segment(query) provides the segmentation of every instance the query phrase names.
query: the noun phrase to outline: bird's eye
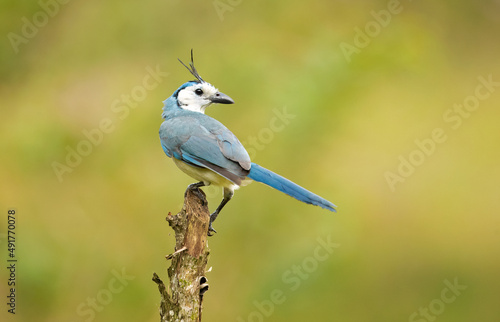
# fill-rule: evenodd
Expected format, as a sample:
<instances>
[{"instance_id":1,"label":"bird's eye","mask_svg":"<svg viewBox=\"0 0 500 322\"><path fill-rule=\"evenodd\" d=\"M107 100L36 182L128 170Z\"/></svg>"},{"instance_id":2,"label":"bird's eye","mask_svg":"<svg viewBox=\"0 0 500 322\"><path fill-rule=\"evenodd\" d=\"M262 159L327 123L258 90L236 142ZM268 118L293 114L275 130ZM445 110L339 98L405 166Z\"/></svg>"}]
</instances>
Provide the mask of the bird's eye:
<instances>
[{"instance_id":1,"label":"bird's eye","mask_svg":"<svg viewBox=\"0 0 500 322\"><path fill-rule=\"evenodd\" d=\"M199 88L195 90L195 93L198 95L202 95L203 94L203 90Z\"/></svg>"}]
</instances>

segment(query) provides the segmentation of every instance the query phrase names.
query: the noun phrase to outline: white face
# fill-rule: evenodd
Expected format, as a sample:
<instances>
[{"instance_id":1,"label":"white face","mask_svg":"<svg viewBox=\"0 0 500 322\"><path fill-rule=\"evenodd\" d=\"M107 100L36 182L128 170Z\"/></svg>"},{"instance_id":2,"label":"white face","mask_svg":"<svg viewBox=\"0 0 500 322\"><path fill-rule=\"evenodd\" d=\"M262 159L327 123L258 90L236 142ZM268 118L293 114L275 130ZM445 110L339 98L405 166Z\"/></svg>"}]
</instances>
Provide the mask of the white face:
<instances>
[{"instance_id":1,"label":"white face","mask_svg":"<svg viewBox=\"0 0 500 322\"><path fill-rule=\"evenodd\" d=\"M208 83L199 83L185 88L180 91L177 98L179 103L180 107L184 109L196 112L204 113L206 108L213 102L209 99L214 96L218 91L215 87Z\"/></svg>"}]
</instances>

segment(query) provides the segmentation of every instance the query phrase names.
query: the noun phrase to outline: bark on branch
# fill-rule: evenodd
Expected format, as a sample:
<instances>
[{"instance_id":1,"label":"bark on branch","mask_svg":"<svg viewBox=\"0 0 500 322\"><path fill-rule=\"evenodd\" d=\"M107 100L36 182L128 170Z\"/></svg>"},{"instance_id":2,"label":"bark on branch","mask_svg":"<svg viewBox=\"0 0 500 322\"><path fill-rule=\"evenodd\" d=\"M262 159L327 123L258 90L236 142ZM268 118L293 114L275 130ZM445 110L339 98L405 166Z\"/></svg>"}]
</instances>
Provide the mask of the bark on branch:
<instances>
[{"instance_id":1,"label":"bark on branch","mask_svg":"<svg viewBox=\"0 0 500 322\"><path fill-rule=\"evenodd\" d=\"M199 188L192 189L188 188L185 194L183 209L176 215L168 214L166 220L174 230L176 239L175 252L167 256L167 260L171 260L171 266L167 269L170 282L168 289L156 273L153 273L153 281L157 284L161 295L160 312L161 322L172 321L201 321L203 295L208 289L208 284L205 275L210 250L207 243L207 235L210 215L205 195Z\"/></svg>"}]
</instances>

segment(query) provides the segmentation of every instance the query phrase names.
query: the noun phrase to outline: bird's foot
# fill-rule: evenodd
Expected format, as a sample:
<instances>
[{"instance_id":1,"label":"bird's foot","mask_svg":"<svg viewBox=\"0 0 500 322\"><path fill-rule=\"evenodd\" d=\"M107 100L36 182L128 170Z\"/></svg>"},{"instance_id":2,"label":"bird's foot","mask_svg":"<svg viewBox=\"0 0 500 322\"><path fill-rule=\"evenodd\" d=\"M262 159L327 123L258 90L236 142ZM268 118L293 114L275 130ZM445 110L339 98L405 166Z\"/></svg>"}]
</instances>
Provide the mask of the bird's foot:
<instances>
[{"instance_id":1,"label":"bird's foot","mask_svg":"<svg viewBox=\"0 0 500 322\"><path fill-rule=\"evenodd\" d=\"M203 200L205 199L203 195L201 190L199 188L204 186L206 185L202 182L197 182L199 183L194 183L189 185L187 188L186 192L186 194L188 190L191 190L199 199Z\"/></svg>"},{"instance_id":2,"label":"bird's foot","mask_svg":"<svg viewBox=\"0 0 500 322\"><path fill-rule=\"evenodd\" d=\"M196 182L198 183L193 183L189 185L188 184L188 189L195 190L193 189L197 189L206 185L202 182Z\"/></svg>"},{"instance_id":3,"label":"bird's foot","mask_svg":"<svg viewBox=\"0 0 500 322\"><path fill-rule=\"evenodd\" d=\"M213 228L212 224L215 220L218 214L219 213L215 212L211 214L210 217L208 232L208 236L213 236L213 235L218 232Z\"/></svg>"},{"instance_id":4,"label":"bird's foot","mask_svg":"<svg viewBox=\"0 0 500 322\"><path fill-rule=\"evenodd\" d=\"M210 236L214 236L215 232L216 233L218 232L212 227L212 223L211 222L209 223L208 234L206 235Z\"/></svg>"}]
</instances>

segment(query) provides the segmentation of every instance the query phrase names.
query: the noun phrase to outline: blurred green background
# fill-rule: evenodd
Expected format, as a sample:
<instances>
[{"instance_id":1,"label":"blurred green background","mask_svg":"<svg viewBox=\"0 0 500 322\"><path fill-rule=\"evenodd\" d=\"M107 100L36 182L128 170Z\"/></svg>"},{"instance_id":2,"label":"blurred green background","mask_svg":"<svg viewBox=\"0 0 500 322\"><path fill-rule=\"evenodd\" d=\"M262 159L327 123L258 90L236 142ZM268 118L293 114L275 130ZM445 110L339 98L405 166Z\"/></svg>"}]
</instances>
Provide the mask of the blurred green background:
<instances>
[{"instance_id":1,"label":"blurred green background","mask_svg":"<svg viewBox=\"0 0 500 322\"><path fill-rule=\"evenodd\" d=\"M165 255L173 251L173 234L164 219L168 212L179 212L186 186L193 182L164 155L158 139L162 101L192 76L176 60L189 61L189 49L194 48L196 65L202 77L233 98L237 104L212 106L206 113L224 123L245 143L254 161L289 178L339 205L337 214L303 204L256 182L238 191L214 225L219 234L210 239L212 272L206 274L211 288L204 298L204 321L500 321L500 267L500 133L499 129L500 77L500 3L496 1L308 1L151 1L141 2L105 1L2 1L0 22L1 165L1 294L7 296L6 208L17 208L18 304L16 316L8 315L2 302L1 321L158 321L159 293L151 278L154 271L167 280ZM57 177L53 162L65 165L69 149L79 148L87 154ZM206 190L212 211L223 195L215 188ZM151 69L161 71L161 76L146 89L143 81ZM321 249L318 239L336 244L331 254ZM441 142L430 143L434 129L442 132ZM86 133L94 133L97 144L86 145ZM282 124L275 117L284 111L291 116ZM96 134L104 119L108 133ZM272 292L281 294L273 304ZM95 309L87 301L96 297ZM481 84L490 77L489 89Z\"/></svg>"}]
</instances>

